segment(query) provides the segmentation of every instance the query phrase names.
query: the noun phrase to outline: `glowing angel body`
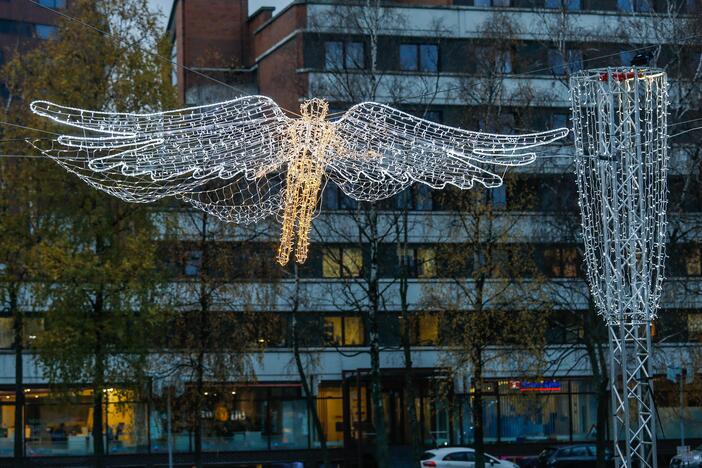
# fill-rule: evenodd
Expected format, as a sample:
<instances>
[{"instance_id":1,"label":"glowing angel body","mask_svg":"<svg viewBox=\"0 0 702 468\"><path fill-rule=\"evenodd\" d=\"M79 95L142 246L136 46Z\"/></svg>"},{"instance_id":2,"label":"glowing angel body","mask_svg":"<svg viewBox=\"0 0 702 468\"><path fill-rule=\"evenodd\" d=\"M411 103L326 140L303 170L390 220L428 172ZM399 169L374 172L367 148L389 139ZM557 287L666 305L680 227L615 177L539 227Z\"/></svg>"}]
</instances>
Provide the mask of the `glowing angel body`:
<instances>
[{"instance_id":1,"label":"glowing angel body","mask_svg":"<svg viewBox=\"0 0 702 468\"><path fill-rule=\"evenodd\" d=\"M175 196L227 222L254 223L271 216L282 215L282 229L278 260L282 264L287 263L297 236L296 260L301 263L306 259L309 243L310 227L326 177L349 196L357 200L376 201L395 195L416 181L440 190L448 184L468 190L476 181L488 188L500 186L505 167L530 164L536 157L530 149L549 143L568 135L566 128L515 136L473 132L433 123L379 103L368 102L354 105L338 121L327 121L327 103L316 98L301 105L301 119L288 118L271 99L261 96L248 96L218 104L150 114L108 113L64 107L44 101L34 101L31 110L58 122L82 130L83 136L62 135L48 147L35 147L94 187L130 202L150 202L169 196Z\"/></svg>"}]
</instances>

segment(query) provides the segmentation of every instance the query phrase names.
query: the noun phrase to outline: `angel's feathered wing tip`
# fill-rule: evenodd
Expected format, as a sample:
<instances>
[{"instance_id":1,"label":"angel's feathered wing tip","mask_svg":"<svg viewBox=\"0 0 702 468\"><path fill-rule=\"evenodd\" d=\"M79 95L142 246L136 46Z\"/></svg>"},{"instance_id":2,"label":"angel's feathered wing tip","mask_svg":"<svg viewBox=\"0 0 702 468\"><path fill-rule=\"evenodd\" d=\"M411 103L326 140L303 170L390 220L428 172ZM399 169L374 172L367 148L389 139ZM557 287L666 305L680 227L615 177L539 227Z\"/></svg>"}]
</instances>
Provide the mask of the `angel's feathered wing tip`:
<instances>
[{"instance_id":1,"label":"angel's feathered wing tip","mask_svg":"<svg viewBox=\"0 0 702 468\"><path fill-rule=\"evenodd\" d=\"M56 114L60 114L62 107L48 101L42 100L36 100L30 103L30 109L33 113L41 116L48 117L54 119Z\"/></svg>"}]
</instances>

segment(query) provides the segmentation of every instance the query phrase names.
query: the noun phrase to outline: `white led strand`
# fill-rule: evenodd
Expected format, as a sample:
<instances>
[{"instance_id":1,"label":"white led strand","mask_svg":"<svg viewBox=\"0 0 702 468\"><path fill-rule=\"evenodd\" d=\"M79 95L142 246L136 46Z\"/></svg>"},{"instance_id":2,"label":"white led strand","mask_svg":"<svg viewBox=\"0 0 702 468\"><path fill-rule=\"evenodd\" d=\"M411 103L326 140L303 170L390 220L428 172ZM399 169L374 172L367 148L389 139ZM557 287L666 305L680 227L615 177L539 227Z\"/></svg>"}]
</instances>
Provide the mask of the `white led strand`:
<instances>
[{"instance_id":1,"label":"white led strand","mask_svg":"<svg viewBox=\"0 0 702 468\"><path fill-rule=\"evenodd\" d=\"M658 69L622 68L583 71L573 76L570 82L576 154L576 169L588 279L596 306L608 324L610 347L610 369L613 415L616 466L656 467L657 463L654 408L650 354L651 347L650 324L658 309L664 275L666 232L667 178L667 82L665 73Z\"/></svg>"},{"instance_id":2,"label":"white led strand","mask_svg":"<svg viewBox=\"0 0 702 468\"><path fill-rule=\"evenodd\" d=\"M227 222L252 223L277 214L283 224L278 260L285 265L292 250L293 238L297 237L296 260L301 263L306 259L310 223L315 213L323 187L323 178L329 178L349 196L357 200L376 201L395 195L416 181L440 190L449 184L462 189L471 188L476 181L488 188L502 185L504 167L529 164L535 160L533 149L564 137L569 133L565 128L515 136L468 131L431 122L379 103L367 102L354 105L337 121L327 121L328 105L324 100L313 99L301 104L301 119L288 118L272 99L262 96L248 96L217 104L149 114L99 112L61 106L45 101L34 101L30 107L33 112L83 131L84 136L61 135L48 146L35 141L36 148L94 187L129 202L150 202L169 196L175 196Z\"/></svg>"}]
</instances>

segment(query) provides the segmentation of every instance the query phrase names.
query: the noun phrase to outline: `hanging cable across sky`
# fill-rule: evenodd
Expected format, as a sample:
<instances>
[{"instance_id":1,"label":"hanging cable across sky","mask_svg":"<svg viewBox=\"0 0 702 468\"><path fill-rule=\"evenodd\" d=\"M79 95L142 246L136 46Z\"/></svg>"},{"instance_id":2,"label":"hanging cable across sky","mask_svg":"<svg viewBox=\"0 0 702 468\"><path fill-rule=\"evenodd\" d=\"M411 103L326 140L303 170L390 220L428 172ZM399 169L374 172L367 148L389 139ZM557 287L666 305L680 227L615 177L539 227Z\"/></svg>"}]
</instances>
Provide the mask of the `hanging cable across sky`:
<instances>
[{"instance_id":1,"label":"hanging cable across sky","mask_svg":"<svg viewBox=\"0 0 702 468\"><path fill-rule=\"evenodd\" d=\"M152 202L172 195L226 222L250 224L275 215L283 224L277 259L282 266L288 262L295 245L295 260L302 264L307 258L311 223L318 210L320 197L328 178L348 196L359 201L377 201L393 196L416 182L438 189L451 185L461 189L471 189L476 181L489 189L501 185L505 167L530 164L537 157L532 149L565 137L569 131L565 128L513 136L468 131L431 122L379 103L365 102L353 106L337 121L328 120L328 103L320 99L311 99L301 104L301 118L289 118L270 97L248 96L217 104L149 114L100 112L66 107L43 101L30 103L33 112L82 131L83 136L61 135L55 140L34 142L34 147L94 187L129 202Z\"/></svg>"}]
</instances>

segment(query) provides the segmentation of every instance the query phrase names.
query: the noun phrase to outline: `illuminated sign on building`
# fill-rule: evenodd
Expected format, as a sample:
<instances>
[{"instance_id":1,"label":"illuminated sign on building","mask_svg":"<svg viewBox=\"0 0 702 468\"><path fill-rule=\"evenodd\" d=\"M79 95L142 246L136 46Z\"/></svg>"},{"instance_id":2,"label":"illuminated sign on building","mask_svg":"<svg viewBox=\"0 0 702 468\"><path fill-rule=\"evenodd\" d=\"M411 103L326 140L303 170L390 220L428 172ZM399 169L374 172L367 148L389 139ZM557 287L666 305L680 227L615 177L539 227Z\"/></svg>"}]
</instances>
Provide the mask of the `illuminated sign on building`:
<instances>
[{"instance_id":1,"label":"illuminated sign on building","mask_svg":"<svg viewBox=\"0 0 702 468\"><path fill-rule=\"evenodd\" d=\"M529 381L523 380L521 381L510 381L510 388L513 390L518 390L521 392L548 392L561 391L561 385L559 381L555 380L551 380Z\"/></svg>"}]
</instances>

